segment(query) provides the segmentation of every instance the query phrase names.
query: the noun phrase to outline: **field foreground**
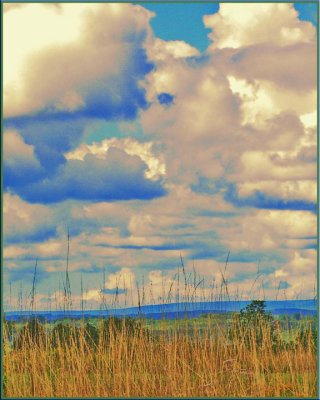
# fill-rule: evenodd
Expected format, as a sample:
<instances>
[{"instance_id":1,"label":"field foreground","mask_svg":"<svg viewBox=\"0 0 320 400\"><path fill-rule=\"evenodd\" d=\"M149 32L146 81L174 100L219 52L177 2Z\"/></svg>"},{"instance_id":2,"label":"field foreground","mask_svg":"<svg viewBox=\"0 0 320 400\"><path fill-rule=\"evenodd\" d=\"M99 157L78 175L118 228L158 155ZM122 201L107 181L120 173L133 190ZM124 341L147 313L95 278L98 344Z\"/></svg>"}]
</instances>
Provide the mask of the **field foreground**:
<instances>
[{"instance_id":1,"label":"field foreground","mask_svg":"<svg viewBox=\"0 0 320 400\"><path fill-rule=\"evenodd\" d=\"M244 323L236 317L227 325L219 316L213 316L191 320L161 321L153 324L142 322L111 319L98 321L96 325L84 322L80 324L61 322L49 334L39 322L24 328L15 342L10 344L8 338L4 337L3 369L5 397L131 397L315 397L317 393L317 357L316 344L310 328L301 322L298 329L285 331L273 323L263 320Z\"/></svg>"}]
</instances>

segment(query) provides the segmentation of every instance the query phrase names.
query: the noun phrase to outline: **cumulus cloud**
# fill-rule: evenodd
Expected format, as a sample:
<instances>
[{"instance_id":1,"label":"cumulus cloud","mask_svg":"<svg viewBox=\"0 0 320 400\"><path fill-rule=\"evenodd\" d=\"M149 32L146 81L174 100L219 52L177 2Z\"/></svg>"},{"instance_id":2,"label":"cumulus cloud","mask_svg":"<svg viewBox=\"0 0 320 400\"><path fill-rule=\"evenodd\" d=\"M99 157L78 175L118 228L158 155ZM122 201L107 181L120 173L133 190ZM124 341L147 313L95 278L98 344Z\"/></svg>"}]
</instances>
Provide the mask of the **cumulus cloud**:
<instances>
[{"instance_id":1,"label":"cumulus cloud","mask_svg":"<svg viewBox=\"0 0 320 400\"><path fill-rule=\"evenodd\" d=\"M183 41L165 41L158 38L155 38L151 48L148 49L149 58L150 57L158 62L166 62L170 61L173 57L174 59L190 57L199 56L199 50Z\"/></svg>"},{"instance_id":2,"label":"cumulus cloud","mask_svg":"<svg viewBox=\"0 0 320 400\"><path fill-rule=\"evenodd\" d=\"M14 165L19 162L23 162L27 164L34 164L35 166L39 166L39 162L35 159L34 154L34 146L26 144L18 133L14 131L5 131L3 135L3 145L5 149L5 155L4 153L5 162L10 165Z\"/></svg>"},{"instance_id":3,"label":"cumulus cloud","mask_svg":"<svg viewBox=\"0 0 320 400\"><path fill-rule=\"evenodd\" d=\"M3 221L4 243L32 242L35 241L43 241L56 234L56 227L54 223L53 214L52 210L42 205L34 205L24 201L16 195L12 195L6 192L3 196Z\"/></svg>"},{"instance_id":4,"label":"cumulus cloud","mask_svg":"<svg viewBox=\"0 0 320 400\"><path fill-rule=\"evenodd\" d=\"M316 30L311 22L303 21L298 20L298 13L294 8L292 4L279 3L261 4L249 4L245 6L242 4L231 4L221 3L219 13L203 17L205 27L213 29L209 36L213 42L210 49L238 48L254 44L263 43L274 43L280 47L289 45L294 43L305 42L307 43L315 39Z\"/></svg>"},{"instance_id":5,"label":"cumulus cloud","mask_svg":"<svg viewBox=\"0 0 320 400\"><path fill-rule=\"evenodd\" d=\"M111 147L120 149L133 156L134 155L138 156L149 167L145 172L146 178L152 179L156 179L165 174L165 166L162 155L160 153L157 158L152 151L153 142L146 142L142 143L129 137L122 139L113 138L108 140L106 139L99 143L94 143L91 145L87 145L83 143L80 147L64 155L69 160L75 159L78 160L83 160L86 154L93 154L98 158L105 159L108 153L108 149Z\"/></svg>"},{"instance_id":6,"label":"cumulus cloud","mask_svg":"<svg viewBox=\"0 0 320 400\"><path fill-rule=\"evenodd\" d=\"M240 79L246 79L248 83L253 82L253 80L261 80L275 83L284 89L302 92L315 88L316 80L315 66L316 64L316 43L300 43L280 48L274 44L254 45L235 51L225 52L226 61L231 73Z\"/></svg>"},{"instance_id":7,"label":"cumulus cloud","mask_svg":"<svg viewBox=\"0 0 320 400\"><path fill-rule=\"evenodd\" d=\"M316 237L316 216L309 211L291 210L259 210L248 213L244 216L239 216L234 218L234 225L221 227L220 232L223 236L222 241L233 251L237 251L240 249L248 249L252 251L277 251L292 244L297 247L297 243L292 243L290 239L300 239L298 246L301 247L304 245L304 237Z\"/></svg>"},{"instance_id":8,"label":"cumulus cloud","mask_svg":"<svg viewBox=\"0 0 320 400\"><path fill-rule=\"evenodd\" d=\"M3 164L4 180L4 190L9 186L21 185L24 186L35 180L43 175L44 171L40 164L40 163L35 154L34 150L34 146L26 144L21 136L17 131L5 130L3 134L3 138L4 160Z\"/></svg>"},{"instance_id":9,"label":"cumulus cloud","mask_svg":"<svg viewBox=\"0 0 320 400\"><path fill-rule=\"evenodd\" d=\"M129 287L135 287L136 282L135 281L135 275L132 270L126 267L124 267L119 271L114 274L112 274L108 275L107 280L105 283L105 289L113 289L118 288L124 290Z\"/></svg>"},{"instance_id":10,"label":"cumulus cloud","mask_svg":"<svg viewBox=\"0 0 320 400\"><path fill-rule=\"evenodd\" d=\"M305 200L313 203L317 203L317 185L316 181L308 180L303 180L285 181L281 182L274 180L264 180L266 181L239 183L237 186L239 197L247 197L251 195L256 191L267 193L272 196L287 200L292 199L301 200Z\"/></svg>"},{"instance_id":11,"label":"cumulus cloud","mask_svg":"<svg viewBox=\"0 0 320 400\"><path fill-rule=\"evenodd\" d=\"M12 11L6 17L4 23L4 87L4 115L8 117L43 110L47 113L74 113L77 109L82 115L106 118L122 115L127 118L134 118L138 108L146 105L143 92L137 81L153 68L144 55L143 43L148 32L148 21L152 13L139 6L112 4L82 4L75 8L70 4L63 4L58 9L39 4L29 4ZM17 27L24 18L32 22L32 29L28 30L26 35L21 36ZM60 27L58 34L56 26Z\"/></svg>"},{"instance_id":12,"label":"cumulus cloud","mask_svg":"<svg viewBox=\"0 0 320 400\"><path fill-rule=\"evenodd\" d=\"M145 178L144 173L147 167L138 156L130 156L122 150L111 147L108 151L106 159L100 159L91 154L87 154L83 160L70 160L64 165L58 168L56 175L49 179L45 179L39 182L31 184L21 192L21 196L28 201L34 203L40 202L48 204L62 201L68 199L99 201L107 200L108 201L138 199L151 199L155 197L165 195L166 191L161 185L159 181L154 182Z\"/></svg>"}]
</instances>

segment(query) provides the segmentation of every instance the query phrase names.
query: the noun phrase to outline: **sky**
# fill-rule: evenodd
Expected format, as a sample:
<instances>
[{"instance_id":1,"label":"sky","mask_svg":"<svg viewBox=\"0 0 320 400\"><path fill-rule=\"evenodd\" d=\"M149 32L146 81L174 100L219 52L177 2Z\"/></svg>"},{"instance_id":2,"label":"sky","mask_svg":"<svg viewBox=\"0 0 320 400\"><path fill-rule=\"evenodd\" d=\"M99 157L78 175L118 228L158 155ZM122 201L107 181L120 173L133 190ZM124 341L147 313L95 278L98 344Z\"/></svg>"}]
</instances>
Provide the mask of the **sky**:
<instances>
[{"instance_id":1,"label":"sky","mask_svg":"<svg viewBox=\"0 0 320 400\"><path fill-rule=\"evenodd\" d=\"M136 306L139 298L144 305L184 299L202 300L225 297L242 300L257 298L272 299L311 299L316 295L317 275L317 44L315 4L268 3L174 4L100 3L7 4L3 7L3 298L6 311L31 307L30 293L36 267L36 287L35 304L37 309L59 309L63 306L67 259L73 308L97 309L103 305Z\"/></svg>"}]
</instances>

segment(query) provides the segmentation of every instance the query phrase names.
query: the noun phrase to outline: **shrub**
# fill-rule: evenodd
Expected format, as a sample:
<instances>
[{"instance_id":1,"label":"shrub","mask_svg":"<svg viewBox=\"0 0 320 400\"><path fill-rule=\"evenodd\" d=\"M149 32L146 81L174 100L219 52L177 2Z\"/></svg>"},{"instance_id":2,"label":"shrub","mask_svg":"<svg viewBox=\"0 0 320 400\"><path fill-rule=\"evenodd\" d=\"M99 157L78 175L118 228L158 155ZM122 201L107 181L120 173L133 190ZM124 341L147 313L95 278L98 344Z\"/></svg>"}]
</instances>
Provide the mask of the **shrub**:
<instances>
[{"instance_id":1,"label":"shrub","mask_svg":"<svg viewBox=\"0 0 320 400\"><path fill-rule=\"evenodd\" d=\"M111 336L116 337L122 333L127 337L132 337L138 334L148 335L148 331L145 329L143 329L141 323L137 321L130 317L123 318L113 317L114 316L104 319L101 325L100 330L103 340L109 342Z\"/></svg>"},{"instance_id":2,"label":"shrub","mask_svg":"<svg viewBox=\"0 0 320 400\"><path fill-rule=\"evenodd\" d=\"M30 347L38 346L39 348L45 344L46 338L45 330L43 326L37 318L29 319L27 323L18 334L17 338L14 340L13 344L15 349L20 349L25 346Z\"/></svg>"},{"instance_id":3,"label":"shrub","mask_svg":"<svg viewBox=\"0 0 320 400\"><path fill-rule=\"evenodd\" d=\"M257 300L253 300L253 301L243 309L240 310L240 317L244 322L252 324L256 324L261 321L270 323L273 319L272 314L270 313L266 313L265 310L266 305L264 301Z\"/></svg>"},{"instance_id":4,"label":"shrub","mask_svg":"<svg viewBox=\"0 0 320 400\"><path fill-rule=\"evenodd\" d=\"M84 332L84 337L87 344L88 345L91 347L93 346L94 347L98 345L99 341L99 332L97 328L92 324L89 322L88 322L85 327Z\"/></svg>"},{"instance_id":5,"label":"shrub","mask_svg":"<svg viewBox=\"0 0 320 400\"><path fill-rule=\"evenodd\" d=\"M257 346L261 346L264 340L268 335L273 337L273 323L272 325L273 318L271 313L265 313L265 301L254 300L243 309L241 309L239 313L234 315L231 326L228 330L228 338L232 341L236 340L240 337L243 339L245 344L250 348L254 342Z\"/></svg>"},{"instance_id":6,"label":"shrub","mask_svg":"<svg viewBox=\"0 0 320 400\"><path fill-rule=\"evenodd\" d=\"M59 322L53 329L50 335L50 341L51 345L55 348L59 346L59 345L63 347L68 346L68 347L73 343L75 343L78 347L79 345L79 328L78 328L67 323Z\"/></svg>"},{"instance_id":7,"label":"shrub","mask_svg":"<svg viewBox=\"0 0 320 400\"><path fill-rule=\"evenodd\" d=\"M301 326L296 335L295 340L291 341L291 345L295 346L302 345L304 349L306 349L310 346L317 348L317 344L318 334L316 329L312 329L311 326L307 327L305 327Z\"/></svg>"},{"instance_id":8,"label":"shrub","mask_svg":"<svg viewBox=\"0 0 320 400\"><path fill-rule=\"evenodd\" d=\"M9 340L13 338L16 333L16 329L15 324L13 321L4 319L3 324L3 341L5 338L9 339Z\"/></svg>"}]
</instances>

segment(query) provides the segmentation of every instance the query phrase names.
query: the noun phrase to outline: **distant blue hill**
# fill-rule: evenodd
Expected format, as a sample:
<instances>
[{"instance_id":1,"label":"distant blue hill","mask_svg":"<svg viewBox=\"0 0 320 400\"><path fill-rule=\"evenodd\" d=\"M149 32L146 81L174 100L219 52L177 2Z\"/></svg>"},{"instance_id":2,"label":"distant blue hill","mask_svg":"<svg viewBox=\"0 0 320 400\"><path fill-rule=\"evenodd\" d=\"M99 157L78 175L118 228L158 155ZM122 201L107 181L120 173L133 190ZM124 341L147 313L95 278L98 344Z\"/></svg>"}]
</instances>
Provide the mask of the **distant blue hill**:
<instances>
[{"instance_id":1,"label":"distant blue hill","mask_svg":"<svg viewBox=\"0 0 320 400\"><path fill-rule=\"evenodd\" d=\"M214 302L174 303L166 304L141 306L141 308L135 307L119 309L102 310L66 311L67 312L59 311L40 311L36 313L38 317L52 321L68 317L72 319L102 317L115 316L119 317L126 316L135 317L139 316L156 319L170 319L188 317L197 317L203 314L238 312L249 304L251 301L216 301ZM317 299L309 299L307 300L266 301L266 312L270 312L274 315L279 315L283 314L292 315L298 313L302 315L317 315ZM11 311L5 313L7 320L17 320L24 318L33 317L32 313L26 312Z\"/></svg>"}]
</instances>

